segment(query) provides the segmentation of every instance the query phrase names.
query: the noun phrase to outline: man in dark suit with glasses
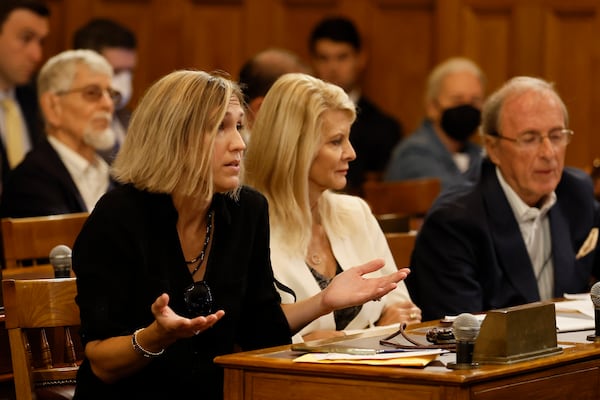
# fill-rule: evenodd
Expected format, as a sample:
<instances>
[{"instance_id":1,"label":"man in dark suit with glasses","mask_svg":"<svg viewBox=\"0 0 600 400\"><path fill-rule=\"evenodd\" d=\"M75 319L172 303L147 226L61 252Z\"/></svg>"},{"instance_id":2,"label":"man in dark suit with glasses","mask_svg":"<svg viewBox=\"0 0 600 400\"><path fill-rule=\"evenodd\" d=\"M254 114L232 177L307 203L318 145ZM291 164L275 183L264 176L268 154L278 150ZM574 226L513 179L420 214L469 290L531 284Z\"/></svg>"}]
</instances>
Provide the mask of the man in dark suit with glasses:
<instances>
[{"instance_id":1,"label":"man in dark suit with glasses","mask_svg":"<svg viewBox=\"0 0 600 400\"><path fill-rule=\"evenodd\" d=\"M537 78L517 77L510 80L487 100L483 107L481 131L487 154L474 178L474 183L466 183L442 194L430 211L418 235L411 261L412 272L406 283L415 302L422 308L424 319L434 319L466 312L479 312L561 297L566 293L587 292L592 279L599 276L597 250L599 206L594 198L591 180L585 172L564 166L566 149L574 134L568 127L569 119L565 105L550 83Z\"/></svg>"}]
</instances>

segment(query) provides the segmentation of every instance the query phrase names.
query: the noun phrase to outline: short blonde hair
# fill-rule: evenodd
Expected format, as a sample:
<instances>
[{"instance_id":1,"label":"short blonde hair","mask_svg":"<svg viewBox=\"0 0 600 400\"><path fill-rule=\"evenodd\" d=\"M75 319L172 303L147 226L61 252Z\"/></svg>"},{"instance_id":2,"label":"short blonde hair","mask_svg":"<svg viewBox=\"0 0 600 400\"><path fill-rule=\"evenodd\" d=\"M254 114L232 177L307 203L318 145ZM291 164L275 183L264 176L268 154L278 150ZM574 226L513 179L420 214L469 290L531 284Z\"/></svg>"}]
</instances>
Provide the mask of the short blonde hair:
<instances>
[{"instance_id":1,"label":"short blonde hair","mask_svg":"<svg viewBox=\"0 0 600 400\"><path fill-rule=\"evenodd\" d=\"M212 161L214 141L218 128L224 117L231 97L235 96L242 102L242 95L236 83L222 76L201 71L181 70L170 73L153 84L145 93L133 114L126 138L113 165L113 175L118 182L133 184L137 189L161 193L179 193L185 196L200 196L207 199L213 198L213 180Z\"/></svg>"},{"instance_id":2,"label":"short blonde hair","mask_svg":"<svg viewBox=\"0 0 600 400\"><path fill-rule=\"evenodd\" d=\"M308 75L299 73L290 73L279 78L267 94L262 104L251 133L251 138L246 158L246 175L247 183L263 193L268 198L270 219L273 226L285 227L287 242L298 251L306 251L312 222L308 188L309 172L313 161L321 145L323 116L326 111L337 110L346 112L353 122L356 116L355 106L346 93L339 87ZM329 208L319 205L319 210L326 210Z\"/></svg>"}]
</instances>

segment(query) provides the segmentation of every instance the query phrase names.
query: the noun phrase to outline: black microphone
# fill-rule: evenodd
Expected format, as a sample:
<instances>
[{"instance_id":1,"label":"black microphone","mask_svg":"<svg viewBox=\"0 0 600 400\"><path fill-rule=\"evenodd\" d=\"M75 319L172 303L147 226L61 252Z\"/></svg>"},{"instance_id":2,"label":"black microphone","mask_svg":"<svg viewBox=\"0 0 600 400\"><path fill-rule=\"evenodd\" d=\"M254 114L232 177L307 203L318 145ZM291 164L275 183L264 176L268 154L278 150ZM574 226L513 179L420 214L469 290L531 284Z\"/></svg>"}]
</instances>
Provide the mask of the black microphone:
<instances>
[{"instance_id":1,"label":"black microphone","mask_svg":"<svg viewBox=\"0 0 600 400\"><path fill-rule=\"evenodd\" d=\"M453 369L467 369L478 368L479 364L473 362L473 353L475 341L479 333L480 328L480 324L477 318L471 314L467 313L462 313L456 317L452 325L453 331L456 341L456 362L448 363L446 368Z\"/></svg>"},{"instance_id":2,"label":"black microphone","mask_svg":"<svg viewBox=\"0 0 600 400\"><path fill-rule=\"evenodd\" d=\"M588 335L587 338L588 341L600 342L600 282L596 282L591 288L590 293L591 300L594 306L595 322L595 335Z\"/></svg>"},{"instance_id":3,"label":"black microphone","mask_svg":"<svg viewBox=\"0 0 600 400\"><path fill-rule=\"evenodd\" d=\"M72 260L72 251L68 246L64 245L58 245L51 250L49 254L50 263L52 264L54 271L55 278L69 278L71 274Z\"/></svg>"}]
</instances>

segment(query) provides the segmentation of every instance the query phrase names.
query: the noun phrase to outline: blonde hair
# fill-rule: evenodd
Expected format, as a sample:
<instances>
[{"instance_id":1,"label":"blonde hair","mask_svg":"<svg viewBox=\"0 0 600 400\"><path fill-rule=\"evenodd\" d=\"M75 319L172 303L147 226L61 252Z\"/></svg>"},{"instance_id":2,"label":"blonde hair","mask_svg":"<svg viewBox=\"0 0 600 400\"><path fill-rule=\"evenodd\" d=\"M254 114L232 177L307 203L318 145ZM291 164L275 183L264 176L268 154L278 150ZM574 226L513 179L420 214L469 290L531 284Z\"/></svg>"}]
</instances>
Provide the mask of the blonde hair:
<instances>
[{"instance_id":1,"label":"blonde hair","mask_svg":"<svg viewBox=\"0 0 600 400\"><path fill-rule=\"evenodd\" d=\"M281 229L285 229L287 243L292 250L304 253L310 240L312 220L308 189L309 171L321 144L322 136L322 117L325 112L331 110L346 111L353 122L356 116L355 106L346 93L339 87L308 75L299 73L292 73L281 76L268 92L262 104L251 133L251 138L246 156L246 173L247 183L263 193L269 201L269 213L272 226ZM332 221L338 217L328 202L329 196L326 192L319 203L319 211L323 220ZM341 229L343 224L333 221L332 226Z\"/></svg>"},{"instance_id":2,"label":"blonde hair","mask_svg":"<svg viewBox=\"0 0 600 400\"><path fill-rule=\"evenodd\" d=\"M221 76L201 71L182 70L170 73L153 84L145 93L133 114L124 143L113 165L113 174L116 180L122 183L131 183L138 189L161 193L179 193L185 196L198 196L209 199L213 196L213 179L212 162L214 139L219 126L223 119L232 96L236 96L241 102L243 97L236 83Z\"/></svg>"}]
</instances>

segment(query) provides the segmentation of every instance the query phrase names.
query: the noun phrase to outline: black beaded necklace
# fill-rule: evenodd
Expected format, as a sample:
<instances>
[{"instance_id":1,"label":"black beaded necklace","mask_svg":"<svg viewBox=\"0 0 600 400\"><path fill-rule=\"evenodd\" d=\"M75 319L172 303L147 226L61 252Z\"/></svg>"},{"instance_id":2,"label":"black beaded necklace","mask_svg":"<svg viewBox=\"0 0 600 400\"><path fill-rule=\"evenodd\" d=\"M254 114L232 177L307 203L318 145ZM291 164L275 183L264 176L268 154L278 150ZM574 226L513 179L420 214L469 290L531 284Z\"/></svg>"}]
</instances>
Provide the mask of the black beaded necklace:
<instances>
[{"instance_id":1,"label":"black beaded necklace","mask_svg":"<svg viewBox=\"0 0 600 400\"><path fill-rule=\"evenodd\" d=\"M202 265L211 235L213 210L211 209L207 214L207 219L206 234L202 250L198 256L190 260L185 260L186 265L192 265L198 262L198 264L191 273L192 276L199 270Z\"/></svg>"}]
</instances>

